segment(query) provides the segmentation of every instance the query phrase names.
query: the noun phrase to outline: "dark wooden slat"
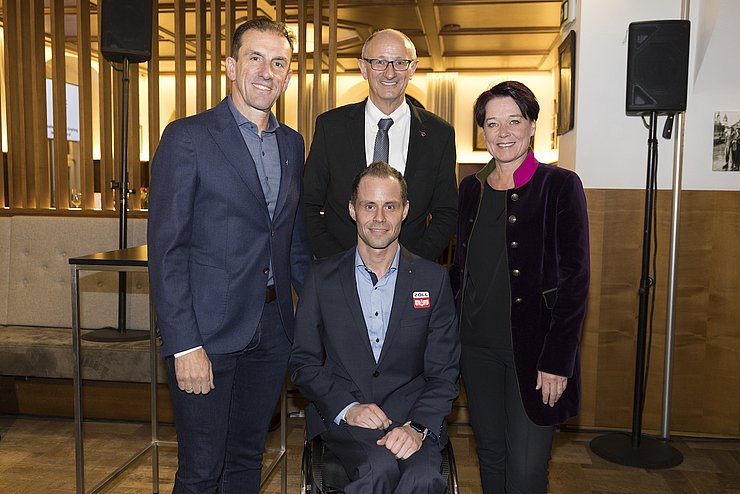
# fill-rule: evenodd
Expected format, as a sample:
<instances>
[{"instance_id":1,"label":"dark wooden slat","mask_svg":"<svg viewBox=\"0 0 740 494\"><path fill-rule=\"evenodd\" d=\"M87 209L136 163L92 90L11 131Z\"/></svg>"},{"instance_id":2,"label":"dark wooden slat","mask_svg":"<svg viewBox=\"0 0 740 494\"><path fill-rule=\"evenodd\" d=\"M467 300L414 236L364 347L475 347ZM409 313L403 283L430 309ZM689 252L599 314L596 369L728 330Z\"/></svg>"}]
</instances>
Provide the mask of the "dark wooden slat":
<instances>
[{"instance_id":1,"label":"dark wooden slat","mask_svg":"<svg viewBox=\"0 0 740 494\"><path fill-rule=\"evenodd\" d=\"M327 109L332 109L336 107L336 78L337 56L337 29L338 25L337 12L337 0L329 0L329 5L328 10L329 14L329 44L328 67L328 94Z\"/></svg>"},{"instance_id":2,"label":"dark wooden slat","mask_svg":"<svg viewBox=\"0 0 740 494\"><path fill-rule=\"evenodd\" d=\"M64 10L64 0L50 0L51 8L52 42L52 78L54 138L53 143L53 156L55 184L55 206L59 209L69 209L69 182L67 162L68 147L66 125L66 74L65 51Z\"/></svg>"},{"instance_id":3,"label":"dark wooden slat","mask_svg":"<svg viewBox=\"0 0 740 494\"><path fill-rule=\"evenodd\" d=\"M149 96L148 107L148 123L149 133L148 137L149 147L149 160L150 164L158 145L160 136L160 102L159 79L159 66L158 1L154 1L152 7L153 13L152 52L152 56L148 64L148 92ZM149 167L149 173L151 173L151 167Z\"/></svg>"},{"instance_id":4,"label":"dark wooden slat","mask_svg":"<svg viewBox=\"0 0 740 494\"><path fill-rule=\"evenodd\" d=\"M211 70L211 106L215 106L221 99L221 34L220 30L221 22L221 0L210 0L211 23L210 24ZM230 40L226 40L226 46L227 53L230 52Z\"/></svg>"},{"instance_id":5,"label":"dark wooden slat","mask_svg":"<svg viewBox=\"0 0 740 494\"><path fill-rule=\"evenodd\" d=\"M100 182L102 210L114 210L114 195L110 185L111 181L116 179L114 173L114 160L113 151L114 147L113 126L112 75L112 65L102 57L102 53L99 53L99 96L100 134Z\"/></svg>"},{"instance_id":6,"label":"dark wooden slat","mask_svg":"<svg viewBox=\"0 0 740 494\"><path fill-rule=\"evenodd\" d=\"M112 85L112 123L113 155L111 180L118 182L121 180L122 150L122 86L123 72L121 63L112 63L111 66L113 70L111 79ZM117 208L120 201L119 190L112 190L114 208Z\"/></svg>"},{"instance_id":7,"label":"dark wooden slat","mask_svg":"<svg viewBox=\"0 0 740 494\"><path fill-rule=\"evenodd\" d=\"M130 96L129 101L129 115L128 130L129 134L128 143L128 164L129 179L130 183L126 185L135 192L128 197L131 210L140 210L141 196L140 191L142 182L141 177L140 152L140 110L139 99L140 71L139 64L131 64Z\"/></svg>"},{"instance_id":8,"label":"dark wooden slat","mask_svg":"<svg viewBox=\"0 0 740 494\"><path fill-rule=\"evenodd\" d=\"M298 7L298 94L297 129L300 134L306 136L307 122L308 118L306 110L307 94L306 82L307 72L307 61L306 42L307 32L306 27L307 21L306 2L299 2Z\"/></svg>"},{"instance_id":9,"label":"dark wooden slat","mask_svg":"<svg viewBox=\"0 0 740 494\"><path fill-rule=\"evenodd\" d=\"M285 10L285 0L275 0L275 15L274 19L278 22L284 22L286 17ZM285 117L285 97L283 93L276 103L275 110L275 114L278 121L283 122Z\"/></svg>"},{"instance_id":10,"label":"dark wooden slat","mask_svg":"<svg viewBox=\"0 0 740 494\"><path fill-rule=\"evenodd\" d=\"M226 54L230 55L232 47L233 35L236 29L236 0L225 0L224 6L225 10L224 31L224 42ZM249 10L248 14L249 18L252 18L252 11L256 12L256 7L253 11L251 4L249 4ZM229 92L227 88L227 93Z\"/></svg>"},{"instance_id":11,"label":"dark wooden slat","mask_svg":"<svg viewBox=\"0 0 740 494\"><path fill-rule=\"evenodd\" d=\"M26 207L46 209L51 206L51 185L49 157L48 153L49 143L47 136L46 67L39 64L28 63L27 61L44 58L44 9L43 2L36 1L28 3L29 11L27 20L22 21L30 39L28 46L24 46L24 54L28 49L29 57L20 62L25 66L22 71L27 77L20 92L24 93L23 100L29 104L23 106L24 118L26 157L30 160L26 162L24 175L27 181ZM64 165L65 172L67 163L65 158Z\"/></svg>"},{"instance_id":12,"label":"dark wooden slat","mask_svg":"<svg viewBox=\"0 0 740 494\"><path fill-rule=\"evenodd\" d=\"M15 186L15 174L14 165L19 159L21 151L20 146L22 132L20 132L21 116L19 109L20 99L18 93L22 86L18 84L19 70L19 59L18 52L20 26L19 17L18 0L5 0L2 4L4 22L4 29L5 41L4 45L5 75L5 87L7 98L7 139L8 145L7 168L7 185L8 195L6 199L9 207L19 207ZM6 190L3 186L3 195Z\"/></svg>"},{"instance_id":13,"label":"dark wooden slat","mask_svg":"<svg viewBox=\"0 0 740 494\"><path fill-rule=\"evenodd\" d=\"M5 176L5 168L4 159L0 159L0 208L4 208L6 199L5 189L6 185ZM7 9L0 2L0 14L6 19ZM2 135L3 127L1 119L0 120L0 135ZM7 62L3 68L3 72L7 74ZM3 53L5 61L7 59L7 52ZM0 111L2 111L2 107L3 101L0 101ZM7 37L4 44L7 48ZM6 90L7 88L7 81L6 83ZM7 76L5 79L7 80Z\"/></svg>"},{"instance_id":14,"label":"dark wooden slat","mask_svg":"<svg viewBox=\"0 0 740 494\"><path fill-rule=\"evenodd\" d=\"M322 49L322 0L313 0L314 47L313 54L313 87L312 96L313 102L312 107L312 113L310 117L310 121L307 126L307 131L306 140L310 141L312 137L316 119L322 110L321 103Z\"/></svg>"},{"instance_id":15,"label":"dark wooden slat","mask_svg":"<svg viewBox=\"0 0 740 494\"><path fill-rule=\"evenodd\" d=\"M174 13L175 23L174 27L175 39L175 108L176 118L182 118L186 116L186 60L187 54L185 50L185 31L186 27L185 18L185 0L174 0Z\"/></svg>"},{"instance_id":16,"label":"dark wooden slat","mask_svg":"<svg viewBox=\"0 0 740 494\"><path fill-rule=\"evenodd\" d=\"M80 126L80 154L80 165L82 197L82 209L94 209L94 171L92 153L93 148L92 123L92 88L91 65L91 51L90 40L91 36L90 21L90 0L77 0L77 14L76 18L78 31L77 41L78 51L78 74Z\"/></svg>"},{"instance_id":17,"label":"dark wooden slat","mask_svg":"<svg viewBox=\"0 0 740 494\"><path fill-rule=\"evenodd\" d=\"M31 136L31 132L26 128L28 124L28 118L21 103L24 96L25 80L30 77L27 64L23 62L29 59L30 29L28 25L24 27L23 20L30 17L29 11L30 5L19 0L16 4L16 24L17 30L15 38L15 48L12 53L15 60L15 71L8 75L16 79L11 83L17 86L16 99L10 101L11 105L10 111L16 115L14 136L15 148L15 158L11 164L16 171L12 175L10 184L12 203L15 207L29 207L27 188L27 170L25 165L29 160L27 139Z\"/></svg>"},{"instance_id":18,"label":"dark wooden slat","mask_svg":"<svg viewBox=\"0 0 740 494\"><path fill-rule=\"evenodd\" d=\"M207 56L207 44L206 0L195 0L195 21L196 34L195 40L196 50L195 56L196 70L196 112L200 113L206 109L206 90Z\"/></svg>"}]
</instances>

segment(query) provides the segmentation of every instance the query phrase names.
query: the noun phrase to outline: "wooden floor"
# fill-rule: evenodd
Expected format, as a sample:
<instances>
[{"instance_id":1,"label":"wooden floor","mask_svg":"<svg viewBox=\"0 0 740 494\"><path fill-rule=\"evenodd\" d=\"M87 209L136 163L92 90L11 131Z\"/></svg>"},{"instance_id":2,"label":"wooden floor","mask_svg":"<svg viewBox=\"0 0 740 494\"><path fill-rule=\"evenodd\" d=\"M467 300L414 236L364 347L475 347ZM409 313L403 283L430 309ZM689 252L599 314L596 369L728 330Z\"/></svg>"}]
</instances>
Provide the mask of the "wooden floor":
<instances>
[{"instance_id":1,"label":"wooden floor","mask_svg":"<svg viewBox=\"0 0 740 494\"><path fill-rule=\"evenodd\" d=\"M619 466L607 462L594 455L588 446L593 434L558 431L556 435L550 470L550 492L554 494L571 494L648 493L699 494L740 493L740 442L675 441L675 445L684 455L684 463L674 469L650 471ZM68 420L49 420L0 416L0 494L75 493L75 472L73 423ZM86 484L89 488L101 480L140 447L145 446L151 436L148 426L128 423L88 422L85 427ZM466 426L452 426L451 433L457 459L461 492L467 494L481 493L471 430ZM103 491L110 493L152 493L150 456L141 458ZM303 436L302 419L292 418L289 422L288 437L289 447L288 493L299 493L299 467ZM176 465L175 447L163 447L160 451L160 493L170 492ZM267 483L263 492L279 493L279 473ZM174 433L172 427L162 427L161 439L173 439ZM277 433L271 433L269 445L274 446L278 440Z\"/></svg>"}]
</instances>

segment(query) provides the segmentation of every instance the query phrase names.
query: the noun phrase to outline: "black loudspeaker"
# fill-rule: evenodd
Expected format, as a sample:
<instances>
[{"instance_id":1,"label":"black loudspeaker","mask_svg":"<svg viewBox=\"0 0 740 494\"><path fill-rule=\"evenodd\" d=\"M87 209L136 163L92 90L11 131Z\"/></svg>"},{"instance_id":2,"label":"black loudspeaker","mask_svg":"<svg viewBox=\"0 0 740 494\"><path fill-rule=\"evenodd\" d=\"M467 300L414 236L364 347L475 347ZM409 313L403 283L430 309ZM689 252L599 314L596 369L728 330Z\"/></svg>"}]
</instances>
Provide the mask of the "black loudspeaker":
<instances>
[{"instance_id":1,"label":"black loudspeaker","mask_svg":"<svg viewBox=\"0 0 740 494\"><path fill-rule=\"evenodd\" d=\"M689 20L662 20L658 21L634 22L629 25L626 101L626 114L631 115L644 115L654 112L666 114L682 112L686 110L690 24Z\"/></svg>"},{"instance_id":2,"label":"black loudspeaker","mask_svg":"<svg viewBox=\"0 0 740 494\"><path fill-rule=\"evenodd\" d=\"M101 26L100 45L104 58L112 62L123 62L124 58L128 58L129 62L136 63L148 61L151 57L152 27L152 0L101 0L100 4Z\"/></svg>"}]
</instances>

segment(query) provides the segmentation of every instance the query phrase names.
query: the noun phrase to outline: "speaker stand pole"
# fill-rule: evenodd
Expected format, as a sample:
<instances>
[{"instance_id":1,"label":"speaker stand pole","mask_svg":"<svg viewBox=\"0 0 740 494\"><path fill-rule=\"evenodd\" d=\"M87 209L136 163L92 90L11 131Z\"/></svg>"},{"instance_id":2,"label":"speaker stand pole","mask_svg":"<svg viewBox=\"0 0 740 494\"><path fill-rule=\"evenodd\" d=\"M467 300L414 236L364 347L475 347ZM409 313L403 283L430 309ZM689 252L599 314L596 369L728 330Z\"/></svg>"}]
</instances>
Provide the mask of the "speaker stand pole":
<instances>
[{"instance_id":1,"label":"speaker stand pole","mask_svg":"<svg viewBox=\"0 0 740 494\"><path fill-rule=\"evenodd\" d=\"M645 397L645 375L647 328L650 289L655 284L650 275L651 241L657 170L657 112L650 112L647 173L644 219L642 264L642 274L639 292L639 307L638 320L632 430L630 435L620 432L610 433L594 438L590 444L592 451L601 457L613 463L628 466L652 469L670 468L681 464L683 460L682 454L670 445L659 440L642 435L642 416Z\"/></svg>"},{"instance_id":2,"label":"speaker stand pole","mask_svg":"<svg viewBox=\"0 0 740 494\"><path fill-rule=\"evenodd\" d=\"M128 56L123 58L122 80L121 136L121 151L120 182L111 182L111 188L118 191L119 235L119 249L127 249L127 221L128 195L136 192L128 188L128 174L127 170L128 152L128 124L129 80L130 64ZM103 328L84 334L82 338L89 341L110 342L139 341L149 339L149 331L141 330L128 330L126 312L127 301L126 296L127 272L119 272L118 307L118 328Z\"/></svg>"}]
</instances>

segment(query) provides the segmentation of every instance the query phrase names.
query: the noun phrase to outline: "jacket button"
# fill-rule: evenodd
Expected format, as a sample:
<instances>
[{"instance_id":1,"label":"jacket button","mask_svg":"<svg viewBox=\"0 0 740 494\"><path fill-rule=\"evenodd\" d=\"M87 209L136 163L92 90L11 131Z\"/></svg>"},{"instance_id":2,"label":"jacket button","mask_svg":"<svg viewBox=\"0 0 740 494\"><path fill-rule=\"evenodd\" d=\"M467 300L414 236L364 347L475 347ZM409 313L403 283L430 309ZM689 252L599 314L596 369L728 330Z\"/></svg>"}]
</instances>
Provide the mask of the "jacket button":
<instances>
[{"instance_id":1,"label":"jacket button","mask_svg":"<svg viewBox=\"0 0 740 494\"><path fill-rule=\"evenodd\" d=\"M517 200L518 202L519 197L517 193L512 193L510 197L512 201L516 202Z\"/></svg>"},{"instance_id":2,"label":"jacket button","mask_svg":"<svg viewBox=\"0 0 740 494\"><path fill-rule=\"evenodd\" d=\"M263 274L268 275L269 273L269 267L265 267L263 270Z\"/></svg>"},{"instance_id":3,"label":"jacket button","mask_svg":"<svg viewBox=\"0 0 740 494\"><path fill-rule=\"evenodd\" d=\"M514 249L518 248L518 242L514 241L513 240L510 244L510 246L513 250Z\"/></svg>"},{"instance_id":4,"label":"jacket button","mask_svg":"<svg viewBox=\"0 0 740 494\"><path fill-rule=\"evenodd\" d=\"M469 223L474 223L474 218L469 218Z\"/></svg>"},{"instance_id":5,"label":"jacket button","mask_svg":"<svg viewBox=\"0 0 740 494\"><path fill-rule=\"evenodd\" d=\"M508 222L513 224L514 223L518 220L517 219L515 215L510 215L508 218Z\"/></svg>"},{"instance_id":6,"label":"jacket button","mask_svg":"<svg viewBox=\"0 0 740 494\"><path fill-rule=\"evenodd\" d=\"M514 303L519 304L523 302L523 299L521 298L516 298L514 301Z\"/></svg>"},{"instance_id":7,"label":"jacket button","mask_svg":"<svg viewBox=\"0 0 740 494\"><path fill-rule=\"evenodd\" d=\"M520 270L516 269L515 268L512 272L513 276L517 277L520 276Z\"/></svg>"},{"instance_id":8,"label":"jacket button","mask_svg":"<svg viewBox=\"0 0 740 494\"><path fill-rule=\"evenodd\" d=\"M373 377L377 377L375 378L379 377L380 374L379 371L375 371L373 374Z\"/></svg>"},{"instance_id":9,"label":"jacket button","mask_svg":"<svg viewBox=\"0 0 740 494\"><path fill-rule=\"evenodd\" d=\"M276 234L275 230L271 230L271 237L275 237Z\"/></svg>"}]
</instances>

